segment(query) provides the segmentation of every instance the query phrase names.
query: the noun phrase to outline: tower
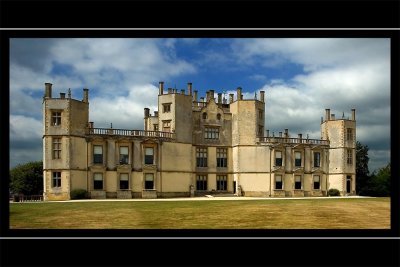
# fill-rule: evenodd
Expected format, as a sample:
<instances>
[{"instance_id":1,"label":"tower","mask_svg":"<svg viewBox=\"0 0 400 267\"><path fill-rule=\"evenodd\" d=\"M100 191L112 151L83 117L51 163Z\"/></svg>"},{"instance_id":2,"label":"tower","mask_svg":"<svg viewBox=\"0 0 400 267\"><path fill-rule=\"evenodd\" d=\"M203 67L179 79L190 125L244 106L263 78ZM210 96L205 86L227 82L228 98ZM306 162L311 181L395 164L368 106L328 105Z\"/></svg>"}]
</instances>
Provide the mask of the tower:
<instances>
[{"instance_id":1,"label":"tower","mask_svg":"<svg viewBox=\"0 0 400 267\"><path fill-rule=\"evenodd\" d=\"M326 139L330 141L329 156L329 182L328 187L329 189L334 188L338 189L342 195L355 195L356 193L355 189L356 167L356 130L355 109L351 109L351 118L346 119L343 115L341 119L335 118L335 114L330 114L330 109L326 109L326 114L325 119L321 124L321 138Z\"/></svg>"},{"instance_id":2,"label":"tower","mask_svg":"<svg viewBox=\"0 0 400 267\"><path fill-rule=\"evenodd\" d=\"M88 98L88 89L83 89L83 100L76 100L71 98L71 92L66 98L65 93L60 93L59 98L52 97L52 83L45 83L45 94L43 100L43 167L44 189L44 200L64 200L70 198L70 191L74 189L87 189L86 168L87 163L75 155L87 155L87 146L85 136L88 126L89 105Z\"/></svg>"}]
</instances>

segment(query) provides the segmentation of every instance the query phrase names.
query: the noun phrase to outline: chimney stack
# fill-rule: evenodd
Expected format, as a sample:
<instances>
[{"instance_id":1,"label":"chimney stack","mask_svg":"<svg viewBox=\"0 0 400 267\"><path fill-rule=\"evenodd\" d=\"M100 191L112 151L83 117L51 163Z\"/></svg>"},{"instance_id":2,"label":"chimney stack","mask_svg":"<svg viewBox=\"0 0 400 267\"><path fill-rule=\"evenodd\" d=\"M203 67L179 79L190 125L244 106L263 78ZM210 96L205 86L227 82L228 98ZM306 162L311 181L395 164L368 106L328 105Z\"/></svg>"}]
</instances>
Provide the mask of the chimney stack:
<instances>
[{"instance_id":1,"label":"chimney stack","mask_svg":"<svg viewBox=\"0 0 400 267\"><path fill-rule=\"evenodd\" d=\"M172 88L168 88L168 94L173 93L173 92Z\"/></svg>"},{"instance_id":2,"label":"chimney stack","mask_svg":"<svg viewBox=\"0 0 400 267\"><path fill-rule=\"evenodd\" d=\"M89 89L85 88L83 90L83 98L82 102L87 103L88 103L88 99L89 97L88 93Z\"/></svg>"},{"instance_id":3,"label":"chimney stack","mask_svg":"<svg viewBox=\"0 0 400 267\"><path fill-rule=\"evenodd\" d=\"M229 103L233 103L234 99L234 94L229 94Z\"/></svg>"},{"instance_id":4,"label":"chimney stack","mask_svg":"<svg viewBox=\"0 0 400 267\"><path fill-rule=\"evenodd\" d=\"M65 99L65 93L60 93L60 97L61 99Z\"/></svg>"},{"instance_id":5,"label":"chimney stack","mask_svg":"<svg viewBox=\"0 0 400 267\"><path fill-rule=\"evenodd\" d=\"M204 97L201 97L200 100L200 102L204 102Z\"/></svg>"},{"instance_id":6,"label":"chimney stack","mask_svg":"<svg viewBox=\"0 0 400 267\"><path fill-rule=\"evenodd\" d=\"M269 137L269 130L266 130L266 136Z\"/></svg>"},{"instance_id":7,"label":"chimney stack","mask_svg":"<svg viewBox=\"0 0 400 267\"><path fill-rule=\"evenodd\" d=\"M93 128L94 127L94 123L93 122L89 122L89 128Z\"/></svg>"},{"instance_id":8,"label":"chimney stack","mask_svg":"<svg viewBox=\"0 0 400 267\"><path fill-rule=\"evenodd\" d=\"M222 93L218 93L218 103L221 104L222 104Z\"/></svg>"},{"instance_id":9,"label":"chimney stack","mask_svg":"<svg viewBox=\"0 0 400 267\"><path fill-rule=\"evenodd\" d=\"M282 132L279 132L279 137L282 137Z\"/></svg>"},{"instance_id":10,"label":"chimney stack","mask_svg":"<svg viewBox=\"0 0 400 267\"><path fill-rule=\"evenodd\" d=\"M157 117L158 117L158 111L154 111L154 116Z\"/></svg>"},{"instance_id":11,"label":"chimney stack","mask_svg":"<svg viewBox=\"0 0 400 267\"><path fill-rule=\"evenodd\" d=\"M198 91L196 90L194 90L194 100L195 102L199 101L197 100L198 96Z\"/></svg>"},{"instance_id":12,"label":"chimney stack","mask_svg":"<svg viewBox=\"0 0 400 267\"><path fill-rule=\"evenodd\" d=\"M355 109L351 109L352 115L351 119L354 121L356 120L355 117Z\"/></svg>"},{"instance_id":13,"label":"chimney stack","mask_svg":"<svg viewBox=\"0 0 400 267\"><path fill-rule=\"evenodd\" d=\"M181 94L185 95L183 94L185 94L185 90L183 89L181 89Z\"/></svg>"},{"instance_id":14,"label":"chimney stack","mask_svg":"<svg viewBox=\"0 0 400 267\"><path fill-rule=\"evenodd\" d=\"M51 98L52 96L52 84L50 83L45 83L45 97L47 98Z\"/></svg>"},{"instance_id":15,"label":"chimney stack","mask_svg":"<svg viewBox=\"0 0 400 267\"><path fill-rule=\"evenodd\" d=\"M289 137L288 133L288 129L285 129L285 135L284 133L285 136L284 137L288 138Z\"/></svg>"},{"instance_id":16,"label":"chimney stack","mask_svg":"<svg viewBox=\"0 0 400 267\"><path fill-rule=\"evenodd\" d=\"M335 120L335 114L331 114L331 120Z\"/></svg>"},{"instance_id":17,"label":"chimney stack","mask_svg":"<svg viewBox=\"0 0 400 267\"><path fill-rule=\"evenodd\" d=\"M192 83L190 82L186 85L188 85L188 93L191 97L192 93Z\"/></svg>"},{"instance_id":18,"label":"chimney stack","mask_svg":"<svg viewBox=\"0 0 400 267\"><path fill-rule=\"evenodd\" d=\"M325 121L329 121L330 119L330 109L324 109L326 110Z\"/></svg>"},{"instance_id":19,"label":"chimney stack","mask_svg":"<svg viewBox=\"0 0 400 267\"><path fill-rule=\"evenodd\" d=\"M301 141L302 137L302 134L298 134L298 137Z\"/></svg>"},{"instance_id":20,"label":"chimney stack","mask_svg":"<svg viewBox=\"0 0 400 267\"><path fill-rule=\"evenodd\" d=\"M214 95L214 90L210 90L210 99L211 99L215 100Z\"/></svg>"},{"instance_id":21,"label":"chimney stack","mask_svg":"<svg viewBox=\"0 0 400 267\"><path fill-rule=\"evenodd\" d=\"M150 109L148 108L144 108L144 117L147 118L150 116Z\"/></svg>"},{"instance_id":22,"label":"chimney stack","mask_svg":"<svg viewBox=\"0 0 400 267\"><path fill-rule=\"evenodd\" d=\"M160 81L159 84L159 95L163 95L164 89L164 82Z\"/></svg>"},{"instance_id":23,"label":"chimney stack","mask_svg":"<svg viewBox=\"0 0 400 267\"><path fill-rule=\"evenodd\" d=\"M260 91L260 101L264 103L265 101L265 91Z\"/></svg>"},{"instance_id":24,"label":"chimney stack","mask_svg":"<svg viewBox=\"0 0 400 267\"><path fill-rule=\"evenodd\" d=\"M237 87L237 100L242 100L242 88L241 87Z\"/></svg>"},{"instance_id":25,"label":"chimney stack","mask_svg":"<svg viewBox=\"0 0 400 267\"><path fill-rule=\"evenodd\" d=\"M206 91L206 102L208 102L210 98L210 92L208 91Z\"/></svg>"}]
</instances>

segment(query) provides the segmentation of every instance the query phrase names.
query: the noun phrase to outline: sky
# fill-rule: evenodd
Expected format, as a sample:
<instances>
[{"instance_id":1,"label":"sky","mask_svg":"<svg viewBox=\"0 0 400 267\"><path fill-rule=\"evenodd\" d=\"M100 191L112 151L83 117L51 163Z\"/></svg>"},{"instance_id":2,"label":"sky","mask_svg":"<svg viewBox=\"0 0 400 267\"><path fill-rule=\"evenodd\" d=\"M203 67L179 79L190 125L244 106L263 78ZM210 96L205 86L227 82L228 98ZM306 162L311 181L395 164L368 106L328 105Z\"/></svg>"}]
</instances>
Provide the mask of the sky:
<instances>
[{"instance_id":1,"label":"sky","mask_svg":"<svg viewBox=\"0 0 400 267\"><path fill-rule=\"evenodd\" d=\"M33 38L29 39L13 38L10 42L10 168L31 161L42 160L42 100L44 93L44 83L49 82L53 84L53 97L59 97L59 93L71 90L72 98L82 100L82 88L89 88L89 99L90 107L89 120L94 122L94 127L110 127L124 129L143 129L143 109L148 106L153 114L157 106L158 83L163 80L166 88L186 89L188 81L193 83L193 89L199 91L199 98L212 88L217 93L235 93L238 86L242 87L244 98L253 98L261 89L265 91L266 105L265 128L276 134L287 127L292 138L301 133L312 138L320 139L320 121L328 107L337 117L351 117L351 109L356 108L356 139L369 147L369 168L371 172L385 166L390 160L390 39L382 38L244 38L234 39L216 38L212 39L202 38L149 39L129 38L114 39Z\"/></svg>"}]
</instances>

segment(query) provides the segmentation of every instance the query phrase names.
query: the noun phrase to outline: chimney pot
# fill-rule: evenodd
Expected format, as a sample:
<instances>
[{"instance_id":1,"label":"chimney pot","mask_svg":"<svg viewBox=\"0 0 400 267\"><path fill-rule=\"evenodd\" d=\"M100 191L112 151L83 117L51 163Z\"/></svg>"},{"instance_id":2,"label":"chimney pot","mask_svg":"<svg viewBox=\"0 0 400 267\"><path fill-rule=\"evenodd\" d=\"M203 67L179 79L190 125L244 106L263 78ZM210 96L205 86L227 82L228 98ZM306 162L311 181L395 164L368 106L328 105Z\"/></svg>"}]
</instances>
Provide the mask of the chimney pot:
<instances>
[{"instance_id":1,"label":"chimney pot","mask_svg":"<svg viewBox=\"0 0 400 267\"><path fill-rule=\"evenodd\" d=\"M326 113L325 117L325 121L329 121L330 119L330 109L325 109Z\"/></svg>"},{"instance_id":2,"label":"chimney pot","mask_svg":"<svg viewBox=\"0 0 400 267\"><path fill-rule=\"evenodd\" d=\"M242 100L242 88L241 87L237 87L237 100Z\"/></svg>"},{"instance_id":3,"label":"chimney pot","mask_svg":"<svg viewBox=\"0 0 400 267\"><path fill-rule=\"evenodd\" d=\"M355 121L356 120L355 117L355 112L356 110L355 109L351 109L352 115L352 120Z\"/></svg>"},{"instance_id":4,"label":"chimney pot","mask_svg":"<svg viewBox=\"0 0 400 267\"><path fill-rule=\"evenodd\" d=\"M144 117L147 118L150 116L150 109L148 108L144 108Z\"/></svg>"},{"instance_id":5,"label":"chimney pot","mask_svg":"<svg viewBox=\"0 0 400 267\"><path fill-rule=\"evenodd\" d=\"M233 103L234 99L234 94L229 94L229 103Z\"/></svg>"},{"instance_id":6,"label":"chimney pot","mask_svg":"<svg viewBox=\"0 0 400 267\"><path fill-rule=\"evenodd\" d=\"M52 84L50 83L45 83L45 97L47 98L51 98L52 96Z\"/></svg>"},{"instance_id":7,"label":"chimney pot","mask_svg":"<svg viewBox=\"0 0 400 267\"><path fill-rule=\"evenodd\" d=\"M191 95L192 95L192 84L190 81L188 84L188 94Z\"/></svg>"},{"instance_id":8,"label":"chimney pot","mask_svg":"<svg viewBox=\"0 0 400 267\"><path fill-rule=\"evenodd\" d=\"M84 103L88 103L88 102L89 94L88 96L89 89L85 88L83 90L83 101Z\"/></svg>"},{"instance_id":9,"label":"chimney pot","mask_svg":"<svg viewBox=\"0 0 400 267\"><path fill-rule=\"evenodd\" d=\"M265 101L265 91L260 91L260 101L264 103Z\"/></svg>"},{"instance_id":10,"label":"chimney pot","mask_svg":"<svg viewBox=\"0 0 400 267\"><path fill-rule=\"evenodd\" d=\"M164 89L164 83L165 82L161 81L159 83L159 95L163 95Z\"/></svg>"}]
</instances>

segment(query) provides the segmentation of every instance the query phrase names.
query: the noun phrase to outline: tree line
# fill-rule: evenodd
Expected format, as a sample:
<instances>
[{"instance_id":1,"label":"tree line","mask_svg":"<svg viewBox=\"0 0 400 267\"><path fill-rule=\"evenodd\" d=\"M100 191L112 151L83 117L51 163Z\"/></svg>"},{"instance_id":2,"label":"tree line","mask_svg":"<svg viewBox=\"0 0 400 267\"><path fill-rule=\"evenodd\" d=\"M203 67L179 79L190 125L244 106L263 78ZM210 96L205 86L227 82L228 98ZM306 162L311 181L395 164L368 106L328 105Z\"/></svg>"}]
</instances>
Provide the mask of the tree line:
<instances>
[{"instance_id":1,"label":"tree line","mask_svg":"<svg viewBox=\"0 0 400 267\"><path fill-rule=\"evenodd\" d=\"M390 189L391 167L390 163L376 171L370 173L368 168L369 160L368 151L369 149L367 145L363 145L357 141L356 144L356 191L357 195L368 196L390 196ZM43 161L37 161L35 162L30 162L16 166L10 170L10 191L15 194L35 195L43 193Z\"/></svg>"}]
</instances>

